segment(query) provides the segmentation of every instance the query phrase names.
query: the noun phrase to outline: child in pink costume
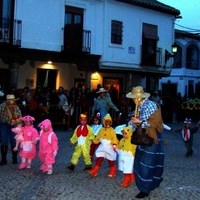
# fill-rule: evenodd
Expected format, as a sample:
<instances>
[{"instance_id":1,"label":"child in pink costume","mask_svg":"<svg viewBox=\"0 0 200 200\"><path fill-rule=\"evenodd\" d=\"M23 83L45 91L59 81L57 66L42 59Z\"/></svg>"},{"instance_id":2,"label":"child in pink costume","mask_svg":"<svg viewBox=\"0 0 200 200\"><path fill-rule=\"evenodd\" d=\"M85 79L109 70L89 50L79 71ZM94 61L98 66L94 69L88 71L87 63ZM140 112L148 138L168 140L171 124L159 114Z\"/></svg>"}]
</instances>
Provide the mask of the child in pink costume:
<instances>
[{"instance_id":1,"label":"child in pink costume","mask_svg":"<svg viewBox=\"0 0 200 200\"><path fill-rule=\"evenodd\" d=\"M39 126L41 130L40 133L39 153L39 158L42 164L40 168L42 171L47 173L48 174L52 174L53 170L53 165L55 162L55 158L57 154L58 148L58 139L56 135L53 130L51 122L49 119L46 119L40 123Z\"/></svg>"},{"instance_id":2,"label":"child in pink costume","mask_svg":"<svg viewBox=\"0 0 200 200\"><path fill-rule=\"evenodd\" d=\"M31 165L32 161L36 156L36 144L39 139L39 135L38 132L33 126L34 117L28 116L28 115L21 118L20 118L23 123L24 124L22 128L23 134L23 142L22 142L20 150L19 155L21 158L21 162L19 166L19 169L31 168Z\"/></svg>"}]
</instances>

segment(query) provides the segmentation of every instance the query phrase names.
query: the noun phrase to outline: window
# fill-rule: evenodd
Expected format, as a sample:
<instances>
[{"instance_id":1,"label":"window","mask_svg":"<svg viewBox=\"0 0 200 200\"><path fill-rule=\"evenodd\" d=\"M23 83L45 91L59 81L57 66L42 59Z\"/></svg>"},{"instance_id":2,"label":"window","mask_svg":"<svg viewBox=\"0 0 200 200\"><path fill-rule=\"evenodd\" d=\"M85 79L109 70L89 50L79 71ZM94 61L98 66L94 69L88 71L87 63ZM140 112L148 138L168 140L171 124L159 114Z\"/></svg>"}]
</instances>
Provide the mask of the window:
<instances>
[{"instance_id":1,"label":"window","mask_svg":"<svg viewBox=\"0 0 200 200\"><path fill-rule=\"evenodd\" d=\"M123 26L122 22L114 20L112 20L111 23L111 43L113 44L117 44L121 45L122 43L122 38L123 34L122 36L123 30Z\"/></svg>"},{"instance_id":2,"label":"window","mask_svg":"<svg viewBox=\"0 0 200 200\"><path fill-rule=\"evenodd\" d=\"M157 66L160 65L160 62L158 58L160 54L157 49L157 42L159 38L158 37L157 30L157 26L150 24L143 23L142 41L142 61L141 61L143 65Z\"/></svg>"},{"instance_id":3,"label":"window","mask_svg":"<svg viewBox=\"0 0 200 200\"><path fill-rule=\"evenodd\" d=\"M10 19L12 16L13 11L14 12L13 10L14 6L14 1L10 0L4 0L0 1L0 18L3 17L1 18L6 18Z\"/></svg>"},{"instance_id":4,"label":"window","mask_svg":"<svg viewBox=\"0 0 200 200\"><path fill-rule=\"evenodd\" d=\"M194 81L192 80L188 80L188 97L192 97L190 98L194 97Z\"/></svg>"},{"instance_id":5,"label":"window","mask_svg":"<svg viewBox=\"0 0 200 200\"><path fill-rule=\"evenodd\" d=\"M67 6L65 8L65 18L64 37L64 50L68 50L76 52L81 52L83 48L83 47L88 48L88 47L83 46L83 27L84 11L82 8Z\"/></svg>"},{"instance_id":6,"label":"window","mask_svg":"<svg viewBox=\"0 0 200 200\"><path fill-rule=\"evenodd\" d=\"M55 89L56 87L56 80L58 71L53 69L37 69L37 81L36 85L38 86L50 88Z\"/></svg>"},{"instance_id":7,"label":"window","mask_svg":"<svg viewBox=\"0 0 200 200\"><path fill-rule=\"evenodd\" d=\"M199 63L198 59L199 51L197 46L193 44L192 44L190 45L189 45L186 51L186 68L195 69L199 69Z\"/></svg>"}]
</instances>

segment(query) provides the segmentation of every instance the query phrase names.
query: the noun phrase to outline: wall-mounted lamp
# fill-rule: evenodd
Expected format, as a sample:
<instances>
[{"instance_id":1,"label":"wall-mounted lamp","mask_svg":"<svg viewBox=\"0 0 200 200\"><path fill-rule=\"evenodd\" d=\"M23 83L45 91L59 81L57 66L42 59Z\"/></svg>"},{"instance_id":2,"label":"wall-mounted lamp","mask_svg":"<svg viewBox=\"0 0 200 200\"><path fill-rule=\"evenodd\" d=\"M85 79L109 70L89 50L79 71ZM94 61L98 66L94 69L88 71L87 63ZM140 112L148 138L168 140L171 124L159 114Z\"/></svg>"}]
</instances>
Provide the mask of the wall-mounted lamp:
<instances>
[{"instance_id":1,"label":"wall-mounted lamp","mask_svg":"<svg viewBox=\"0 0 200 200\"><path fill-rule=\"evenodd\" d=\"M50 60L47 61L48 64L52 64L52 61Z\"/></svg>"},{"instance_id":2,"label":"wall-mounted lamp","mask_svg":"<svg viewBox=\"0 0 200 200\"><path fill-rule=\"evenodd\" d=\"M99 75L98 72L95 72L91 74L91 80L98 80L99 79Z\"/></svg>"},{"instance_id":3,"label":"wall-mounted lamp","mask_svg":"<svg viewBox=\"0 0 200 200\"><path fill-rule=\"evenodd\" d=\"M172 49L172 53L171 53L167 50L165 50L165 64L166 66L166 62L171 58L174 57L175 54L175 52L176 54L178 49L176 44L173 44L172 47L171 51Z\"/></svg>"},{"instance_id":4,"label":"wall-mounted lamp","mask_svg":"<svg viewBox=\"0 0 200 200\"><path fill-rule=\"evenodd\" d=\"M174 43L172 46L172 52L173 54L177 53L178 49L177 45Z\"/></svg>"}]
</instances>

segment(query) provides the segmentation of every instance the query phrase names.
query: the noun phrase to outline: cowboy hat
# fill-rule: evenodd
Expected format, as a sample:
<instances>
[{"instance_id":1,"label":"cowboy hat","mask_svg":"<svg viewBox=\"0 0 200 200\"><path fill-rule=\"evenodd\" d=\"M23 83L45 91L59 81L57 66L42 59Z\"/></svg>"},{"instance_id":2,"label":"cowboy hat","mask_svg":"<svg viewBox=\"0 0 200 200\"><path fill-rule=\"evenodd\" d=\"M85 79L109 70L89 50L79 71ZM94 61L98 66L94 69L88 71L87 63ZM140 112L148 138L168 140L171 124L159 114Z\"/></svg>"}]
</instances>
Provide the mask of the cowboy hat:
<instances>
[{"instance_id":1,"label":"cowboy hat","mask_svg":"<svg viewBox=\"0 0 200 200\"><path fill-rule=\"evenodd\" d=\"M130 92L127 94L126 95L127 98L147 98L151 95L148 93L144 92L144 91L143 87L139 86L135 86L137 87L133 87L131 92Z\"/></svg>"},{"instance_id":2,"label":"cowboy hat","mask_svg":"<svg viewBox=\"0 0 200 200\"><path fill-rule=\"evenodd\" d=\"M106 92L108 91L103 88L100 88L99 91L95 92L98 93L96 94Z\"/></svg>"},{"instance_id":3,"label":"cowboy hat","mask_svg":"<svg viewBox=\"0 0 200 200\"><path fill-rule=\"evenodd\" d=\"M6 101L10 101L19 100L15 98L14 94L8 94L6 97Z\"/></svg>"},{"instance_id":4,"label":"cowboy hat","mask_svg":"<svg viewBox=\"0 0 200 200\"><path fill-rule=\"evenodd\" d=\"M188 118L185 118L184 123L187 124L185 123L190 124L191 124L191 122L192 120Z\"/></svg>"}]
</instances>

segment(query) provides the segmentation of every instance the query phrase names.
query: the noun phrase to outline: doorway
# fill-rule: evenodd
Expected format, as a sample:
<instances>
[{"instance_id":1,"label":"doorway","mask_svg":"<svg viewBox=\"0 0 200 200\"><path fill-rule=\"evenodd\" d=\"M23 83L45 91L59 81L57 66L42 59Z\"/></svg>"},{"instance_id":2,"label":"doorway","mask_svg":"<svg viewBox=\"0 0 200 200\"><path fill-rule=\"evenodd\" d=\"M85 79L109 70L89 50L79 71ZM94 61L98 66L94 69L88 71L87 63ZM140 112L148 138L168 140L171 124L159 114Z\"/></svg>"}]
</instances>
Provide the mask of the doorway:
<instances>
[{"instance_id":1,"label":"doorway","mask_svg":"<svg viewBox=\"0 0 200 200\"><path fill-rule=\"evenodd\" d=\"M109 91L111 98L114 104L118 104L118 100L121 93L123 87L122 83L122 79L118 78L120 79L106 78L104 78L103 81L103 87L107 90Z\"/></svg>"},{"instance_id":2,"label":"doorway","mask_svg":"<svg viewBox=\"0 0 200 200\"><path fill-rule=\"evenodd\" d=\"M64 37L64 50L77 51L82 51L83 30L83 9L69 6L66 6L65 11L65 18Z\"/></svg>"},{"instance_id":3,"label":"doorway","mask_svg":"<svg viewBox=\"0 0 200 200\"><path fill-rule=\"evenodd\" d=\"M37 69L37 80L36 85L37 87L40 86L44 88L47 88L56 89L56 81L58 70L50 69Z\"/></svg>"}]
</instances>

